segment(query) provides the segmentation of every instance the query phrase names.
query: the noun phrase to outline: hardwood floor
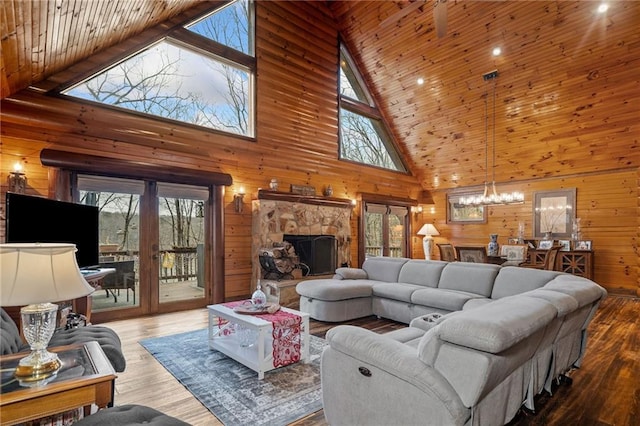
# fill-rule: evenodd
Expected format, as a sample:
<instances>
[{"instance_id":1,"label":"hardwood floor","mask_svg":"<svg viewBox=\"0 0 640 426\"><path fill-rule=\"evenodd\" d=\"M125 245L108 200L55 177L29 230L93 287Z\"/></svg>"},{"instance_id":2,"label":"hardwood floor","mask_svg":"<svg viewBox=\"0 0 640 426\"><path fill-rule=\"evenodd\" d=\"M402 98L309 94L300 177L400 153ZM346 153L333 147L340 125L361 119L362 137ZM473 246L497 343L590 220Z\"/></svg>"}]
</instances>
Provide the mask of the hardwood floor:
<instances>
[{"instance_id":1,"label":"hardwood floor","mask_svg":"<svg viewBox=\"0 0 640 426\"><path fill-rule=\"evenodd\" d=\"M581 368L570 373L573 384L562 384L555 389L552 397L544 395L536 400L536 414L520 413L509 425L603 425L630 426L640 424L640 299L609 296L603 302L589 328L589 341L585 360ZM132 403L150 406L195 425L220 425L221 423L160 365L138 342L143 338L168 335L207 327L207 309L199 309L190 311L105 323L120 335L127 360L127 370L116 379L115 405ZM395 322L370 317L349 322L382 333L406 326ZM319 411L295 423L296 426L307 425L327 425L323 413ZM311 320L311 333L323 338L326 331L336 325Z\"/></svg>"}]
</instances>

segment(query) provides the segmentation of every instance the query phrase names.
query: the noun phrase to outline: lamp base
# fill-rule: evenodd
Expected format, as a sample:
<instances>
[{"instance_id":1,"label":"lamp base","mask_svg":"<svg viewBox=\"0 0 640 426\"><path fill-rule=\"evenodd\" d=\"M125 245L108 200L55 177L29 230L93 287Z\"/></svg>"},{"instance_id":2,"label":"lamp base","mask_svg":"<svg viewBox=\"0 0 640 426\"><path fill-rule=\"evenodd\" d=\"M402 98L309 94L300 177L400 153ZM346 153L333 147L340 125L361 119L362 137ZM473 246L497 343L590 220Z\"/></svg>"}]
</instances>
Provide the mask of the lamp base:
<instances>
[{"instance_id":1,"label":"lamp base","mask_svg":"<svg viewBox=\"0 0 640 426\"><path fill-rule=\"evenodd\" d=\"M431 260L431 253L433 245L433 238L430 236L425 236L423 239L423 248L426 261L427 260Z\"/></svg>"},{"instance_id":2,"label":"lamp base","mask_svg":"<svg viewBox=\"0 0 640 426\"><path fill-rule=\"evenodd\" d=\"M31 354L20 360L15 372L15 376L24 379L29 378L29 380L38 381L51 376L55 372L60 368L61 363L57 355L44 350L40 351L33 351Z\"/></svg>"},{"instance_id":3,"label":"lamp base","mask_svg":"<svg viewBox=\"0 0 640 426\"><path fill-rule=\"evenodd\" d=\"M55 330L56 322L56 317L58 306L50 303L44 303L25 306L21 310L21 316L24 336L31 348L31 353L20 360L15 373L15 377L31 381L37 381L50 376L60 368L61 363L57 355L46 350L48 344Z\"/></svg>"}]
</instances>

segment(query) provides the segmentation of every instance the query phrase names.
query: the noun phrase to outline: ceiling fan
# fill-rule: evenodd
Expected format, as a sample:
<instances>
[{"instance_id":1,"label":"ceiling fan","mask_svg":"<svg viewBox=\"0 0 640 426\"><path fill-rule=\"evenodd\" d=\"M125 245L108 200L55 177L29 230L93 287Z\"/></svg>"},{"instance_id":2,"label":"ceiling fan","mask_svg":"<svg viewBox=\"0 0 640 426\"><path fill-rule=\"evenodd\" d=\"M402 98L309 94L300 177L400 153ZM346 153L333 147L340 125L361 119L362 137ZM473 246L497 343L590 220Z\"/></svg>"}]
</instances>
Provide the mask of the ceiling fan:
<instances>
[{"instance_id":1,"label":"ceiling fan","mask_svg":"<svg viewBox=\"0 0 640 426\"><path fill-rule=\"evenodd\" d=\"M433 16L436 33L439 38L446 36L447 28L447 0L433 0ZM406 6L397 12L391 15L382 21L379 26L383 28L396 23L415 10L423 11L423 7L429 0L413 0Z\"/></svg>"}]
</instances>

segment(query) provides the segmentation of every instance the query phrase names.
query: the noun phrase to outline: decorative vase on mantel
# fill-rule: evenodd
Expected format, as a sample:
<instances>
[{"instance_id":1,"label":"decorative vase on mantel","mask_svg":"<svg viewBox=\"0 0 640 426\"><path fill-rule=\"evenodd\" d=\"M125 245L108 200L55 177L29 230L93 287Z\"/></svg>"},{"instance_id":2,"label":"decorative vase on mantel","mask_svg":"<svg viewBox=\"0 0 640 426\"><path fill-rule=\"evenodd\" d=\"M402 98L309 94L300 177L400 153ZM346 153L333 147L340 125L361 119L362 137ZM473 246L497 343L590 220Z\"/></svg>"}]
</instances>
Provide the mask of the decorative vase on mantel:
<instances>
[{"instance_id":1,"label":"decorative vase on mantel","mask_svg":"<svg viewBox=\"0 0 640 426\"><path fill-rule=\"evenodd\" d=\"M488 244L487 248L487 252L488 256L498 256L499 250L498 238L498 234L490 234L490 241Z\"/></svg>"},{"instance_id":2,"label":"decorative vase on mantel","mask_svg":"<svg viewBox=\"0 0 640 426\"><path fill-rule=\"evenodd\" d=\"M543 239L546 240L553 240L553 233L550 231L548 231L544 233L544 235Z\"/></svg>"}]
</instances>

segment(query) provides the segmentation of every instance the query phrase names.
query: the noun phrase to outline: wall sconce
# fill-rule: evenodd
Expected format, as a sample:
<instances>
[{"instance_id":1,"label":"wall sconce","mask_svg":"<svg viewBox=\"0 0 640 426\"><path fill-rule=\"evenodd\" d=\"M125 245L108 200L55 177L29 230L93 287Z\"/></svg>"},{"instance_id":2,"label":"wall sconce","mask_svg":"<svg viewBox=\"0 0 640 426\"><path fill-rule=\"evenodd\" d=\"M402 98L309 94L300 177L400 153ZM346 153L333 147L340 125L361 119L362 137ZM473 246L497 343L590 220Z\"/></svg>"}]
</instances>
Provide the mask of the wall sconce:
<instances>
[{"instance_id":1,"label":"wall sconce","mask_svg":"<svg viewBox=\"0 0 640 426\"><path fill-rule=\"evenodd\" d=\"M237 193L234 194L234 202L235 212L238 213L242 213L243 211L243 200L245 193L244 187L240 187Z\"/></svg>"},{"instance_id":2,"label":"wall sconce","mask_svg":"<svg viewBox=\"0 0 640 426\"><path fill-rule=\"evenodd\" d=\"M8 191L16 193L24 194L26 189L27 179L25 174L22 170L22 165L18 162L14 164L13 172L12 170L7 178L8 186Z\"/></svg>"},{"instance_id":3,"label":"wall sconce","mask_svg":"<svg viewBox=\"0 0 640 426\"><path fill-rule=\"evenodd\" d=\"M411 212L416 216L422 213L423 211L423 207L420 205L416 206L412 206L411 208Z\"/></svg>"}]
</instances>

